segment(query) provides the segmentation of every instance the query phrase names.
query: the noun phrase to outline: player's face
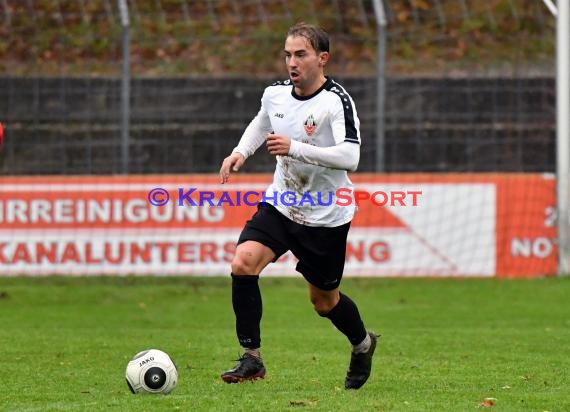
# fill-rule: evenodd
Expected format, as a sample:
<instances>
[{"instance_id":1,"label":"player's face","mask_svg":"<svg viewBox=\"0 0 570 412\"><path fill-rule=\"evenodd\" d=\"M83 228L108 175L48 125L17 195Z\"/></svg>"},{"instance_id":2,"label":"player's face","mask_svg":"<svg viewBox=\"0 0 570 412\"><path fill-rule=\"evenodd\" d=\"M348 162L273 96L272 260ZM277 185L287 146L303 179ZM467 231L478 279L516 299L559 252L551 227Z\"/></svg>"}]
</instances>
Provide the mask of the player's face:
<instances>
[{"instance_id":1,"label":"player's face","mask_svg":"<svg viewBox=\"0 0 570 412\"><path fill-rule=\"evenodd\" d=\"M306 38L301 36L290 36L286 38L284 51L286 64L289 76L295 87L295 92L299 95L309 95L315 92L325 82L324 71L324 67L328 59L328 52L317 53Z\"/></svg>"}]
</instances>

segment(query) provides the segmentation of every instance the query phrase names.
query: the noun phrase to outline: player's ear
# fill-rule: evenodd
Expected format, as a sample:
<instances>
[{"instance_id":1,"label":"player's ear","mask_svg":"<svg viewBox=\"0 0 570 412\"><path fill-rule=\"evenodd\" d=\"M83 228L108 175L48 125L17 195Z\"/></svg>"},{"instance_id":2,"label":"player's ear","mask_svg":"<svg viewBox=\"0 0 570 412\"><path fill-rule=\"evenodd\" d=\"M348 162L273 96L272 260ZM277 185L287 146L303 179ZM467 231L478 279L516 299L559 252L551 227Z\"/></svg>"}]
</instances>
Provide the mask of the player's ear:
<instances>
[{"instance_id":1,"label":"player's ear","mask_svg":"<svg viewBox=\"0 0 570 412\"><path fill-rule=\"evenodd\" d=\"M320 52L319 58L319 62L321 66L325 66L327 64L329 57L329 52Z\"/></svg>"}]
</instances>

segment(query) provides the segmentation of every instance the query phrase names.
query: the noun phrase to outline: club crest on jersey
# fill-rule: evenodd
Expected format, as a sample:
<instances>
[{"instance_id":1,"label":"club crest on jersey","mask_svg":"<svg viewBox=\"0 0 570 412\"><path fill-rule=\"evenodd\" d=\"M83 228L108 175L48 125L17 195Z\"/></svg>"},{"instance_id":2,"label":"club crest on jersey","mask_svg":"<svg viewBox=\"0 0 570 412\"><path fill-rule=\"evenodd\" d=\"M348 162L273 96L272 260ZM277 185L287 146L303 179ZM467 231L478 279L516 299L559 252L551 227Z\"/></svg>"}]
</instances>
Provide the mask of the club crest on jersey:
<instances>
[{"instance_id":1,"label":"club crest on jersey","mask_svg":"<svg viewBox=\"0 0 570 412\"><path fill-rule=\"evenodd\" d=\"M304 122L304 127L305 131L308 136L312 136L317 126L317 124L314 119L313 115L311 114Z\"/></svg>"}]
</instances>

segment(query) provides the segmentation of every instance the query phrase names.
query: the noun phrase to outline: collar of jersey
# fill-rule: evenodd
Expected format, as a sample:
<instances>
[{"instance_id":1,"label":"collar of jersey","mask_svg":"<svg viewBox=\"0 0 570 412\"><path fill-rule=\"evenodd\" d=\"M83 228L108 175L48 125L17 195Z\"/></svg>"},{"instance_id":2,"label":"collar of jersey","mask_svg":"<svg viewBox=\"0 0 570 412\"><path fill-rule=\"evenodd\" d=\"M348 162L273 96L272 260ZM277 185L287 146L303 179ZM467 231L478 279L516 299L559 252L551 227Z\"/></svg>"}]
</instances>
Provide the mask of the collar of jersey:
<instances>
[{"instance_id":1,"label":"collar of jersey","mask_svg":"<svg viewBox=\"0 0 570 412\"><path fill-rule=\"evenodd\" d=\"M310 99L318 94L329 85L332 83L332 79L325 75L326 79L326 80L322 86L312 94L310 95L304 96L300 96L295 93L295 87L293 86L291 93L291 94L295 99L300 100L306 100Z\"/></svg>"}]
</instances>

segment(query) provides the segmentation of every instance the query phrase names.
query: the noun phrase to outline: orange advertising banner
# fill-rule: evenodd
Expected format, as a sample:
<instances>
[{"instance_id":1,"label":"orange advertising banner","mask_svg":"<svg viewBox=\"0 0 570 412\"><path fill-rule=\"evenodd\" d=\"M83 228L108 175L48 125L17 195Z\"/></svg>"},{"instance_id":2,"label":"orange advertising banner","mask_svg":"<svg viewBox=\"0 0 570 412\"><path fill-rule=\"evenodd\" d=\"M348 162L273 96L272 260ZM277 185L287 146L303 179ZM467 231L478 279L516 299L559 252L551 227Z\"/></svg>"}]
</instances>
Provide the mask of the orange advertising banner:
<instances>
[{"instance_id":1,"label":"orange advertising banner","mask_svg":"<svg viewBox=\"0 0 570 412\"><path fill-rule=\"evenodd\" d=\"M0 275L87 274L175 274L206 275L225 274L234 252L239 231L254 212L259 201L286 201L282 198L265 197L264 192L273 177L267 174L236 174L228 184L221 186L216 175L75 176L7 177L0 182ZM334 193L318 195L317 207L330 207L329 201L342 205L356 201L358 210L352 225L347 248L346 276L478 276L523 277L552 275L556 273L555 182L553 176L538 174L355 174L350 176L356 186L354 192L344 188ZM293 255L286 255L266 270L274 275L294 275Z\"/></svg>"}]
</instances>

